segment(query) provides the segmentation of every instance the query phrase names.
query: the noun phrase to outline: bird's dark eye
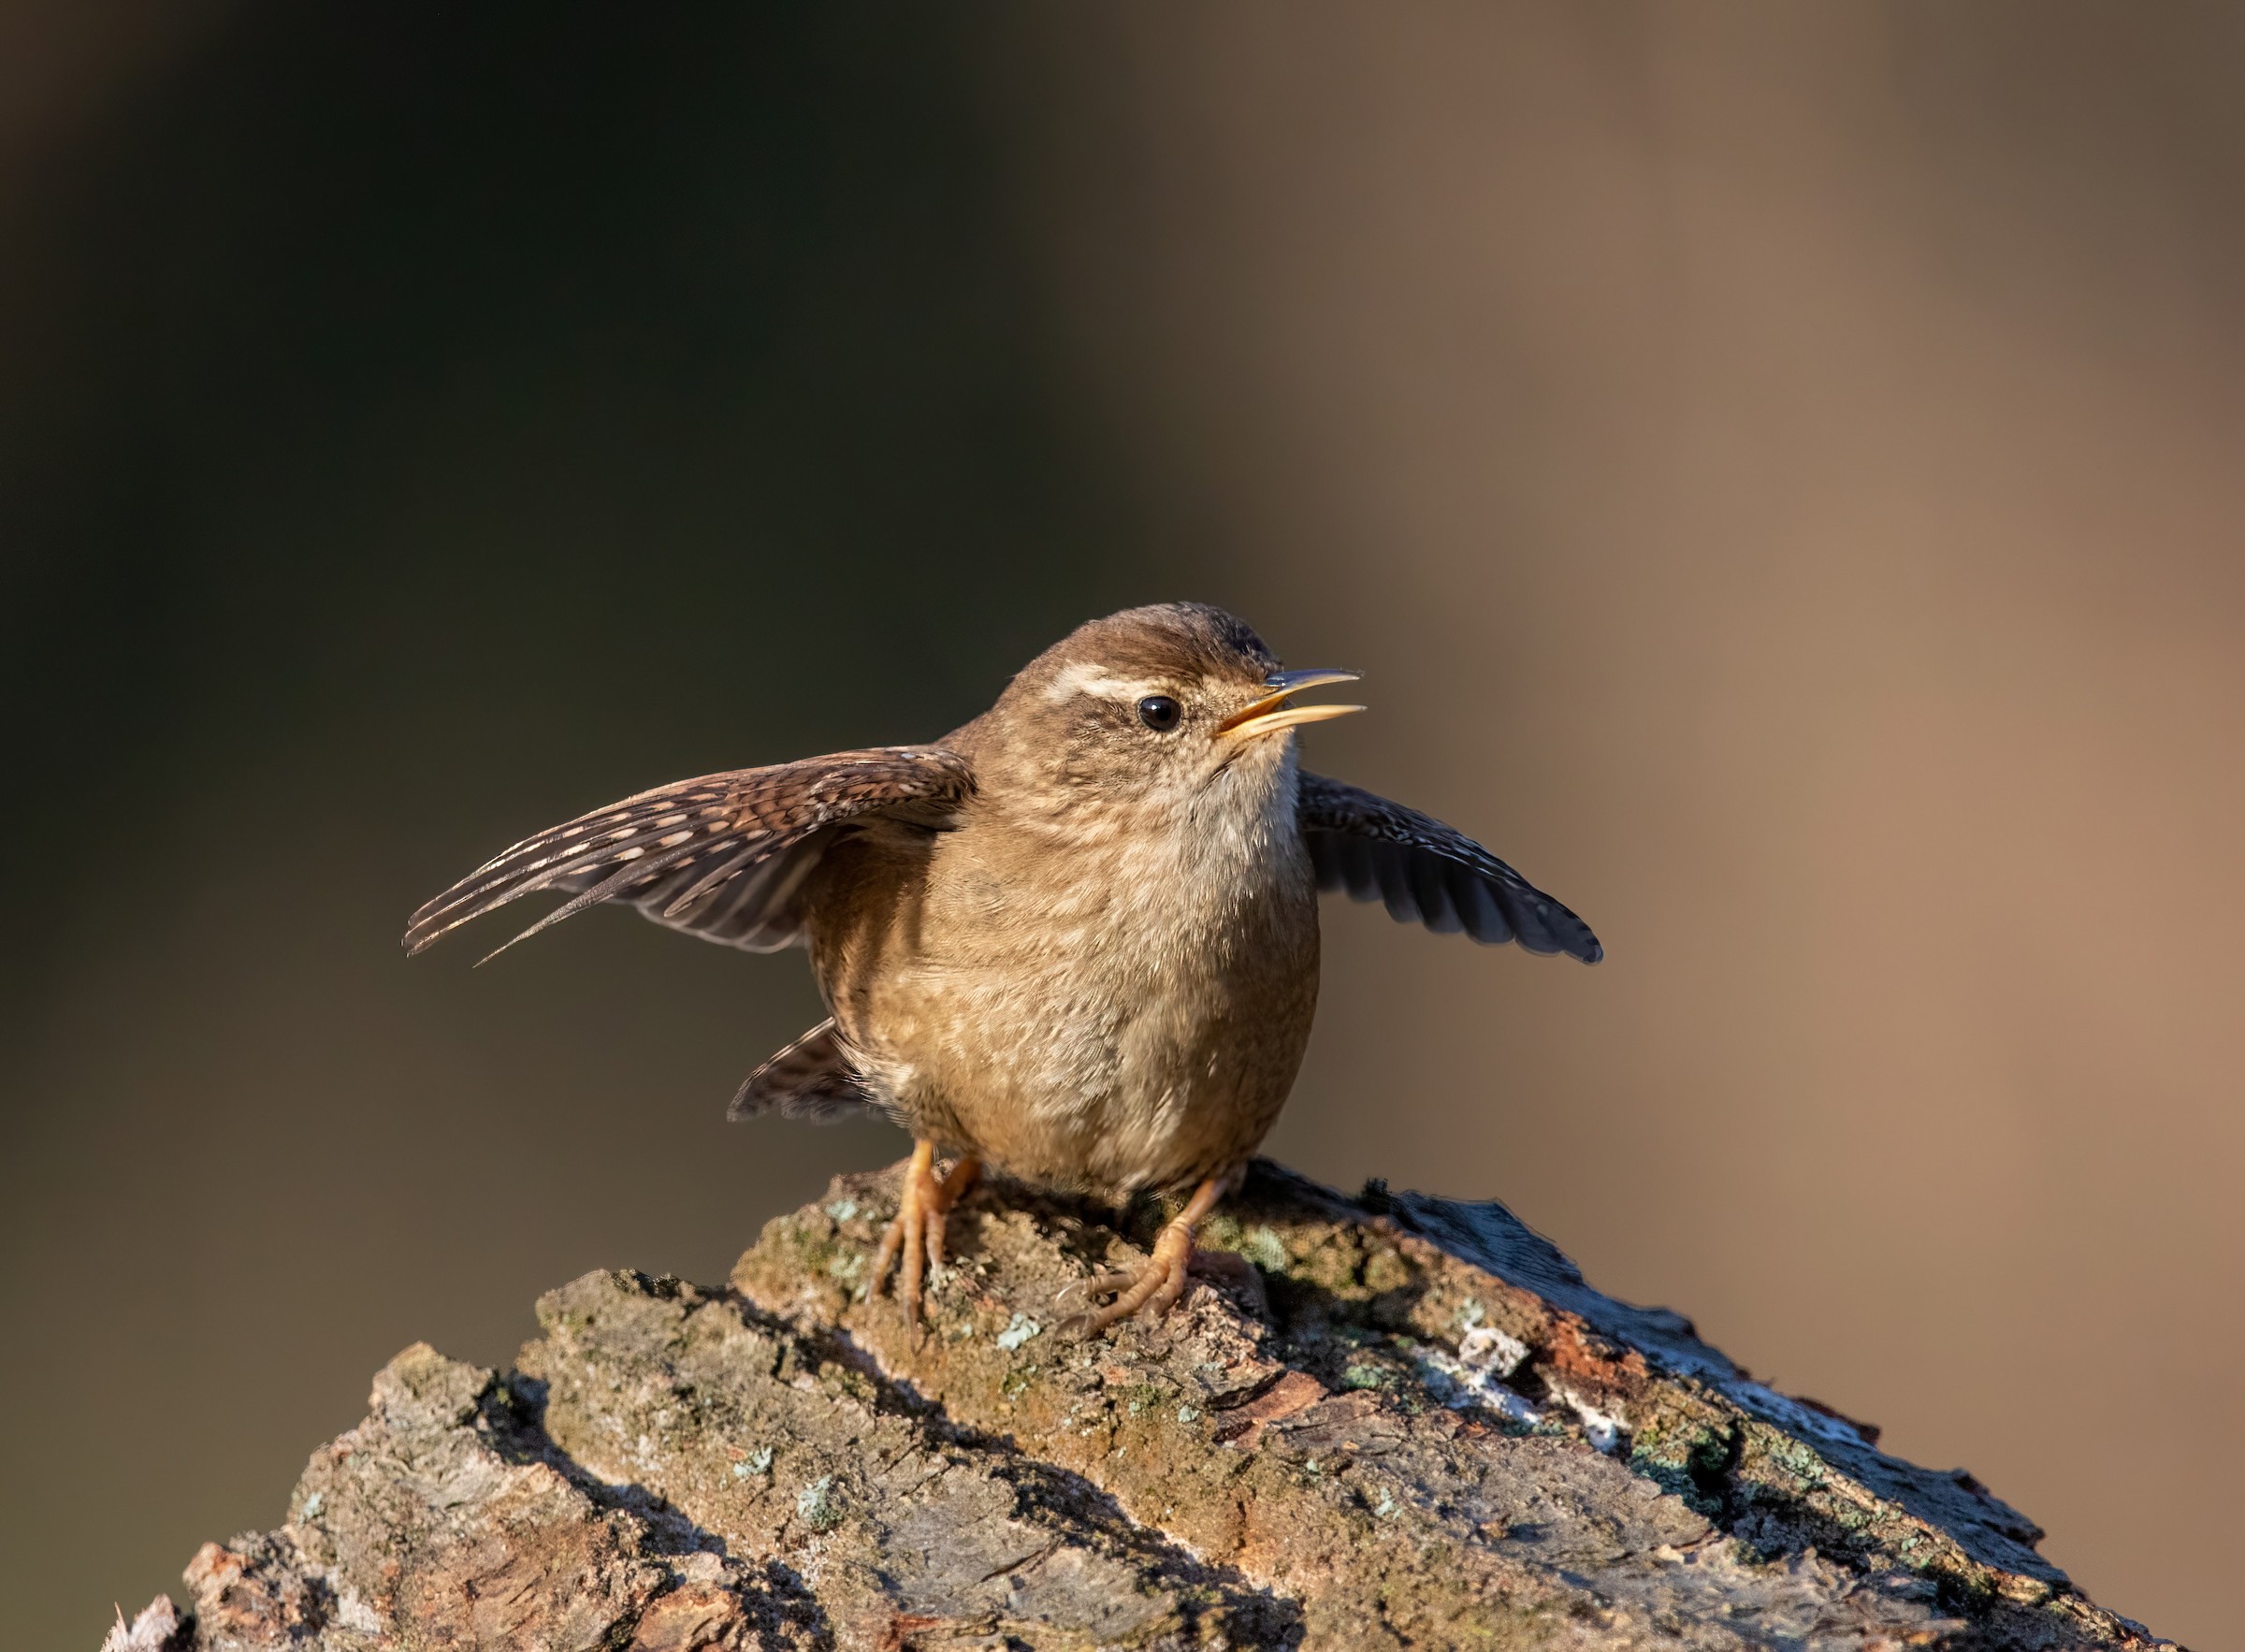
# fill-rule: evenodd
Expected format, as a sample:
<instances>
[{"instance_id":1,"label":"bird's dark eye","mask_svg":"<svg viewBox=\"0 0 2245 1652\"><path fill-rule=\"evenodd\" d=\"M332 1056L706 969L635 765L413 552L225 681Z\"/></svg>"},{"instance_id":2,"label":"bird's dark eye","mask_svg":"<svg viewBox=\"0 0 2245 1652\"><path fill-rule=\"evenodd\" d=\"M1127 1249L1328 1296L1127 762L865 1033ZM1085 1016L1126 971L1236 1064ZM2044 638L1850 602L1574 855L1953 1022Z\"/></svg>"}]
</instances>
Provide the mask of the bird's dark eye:
<instances>
[{"instance_id":1,"label":"bird's dark eye","mask_svg":"<svg viewBox=\"0 0 2245 1652\"><path fill-rule=\"evenodd\" d=\"M1159 732L1170 731L1178 725L1181 716L1181 707L1175 699L1161 694L1142 698L1137 703L1137 710L1143 724L1151 730Z\"/></svg>"}]
</instances>

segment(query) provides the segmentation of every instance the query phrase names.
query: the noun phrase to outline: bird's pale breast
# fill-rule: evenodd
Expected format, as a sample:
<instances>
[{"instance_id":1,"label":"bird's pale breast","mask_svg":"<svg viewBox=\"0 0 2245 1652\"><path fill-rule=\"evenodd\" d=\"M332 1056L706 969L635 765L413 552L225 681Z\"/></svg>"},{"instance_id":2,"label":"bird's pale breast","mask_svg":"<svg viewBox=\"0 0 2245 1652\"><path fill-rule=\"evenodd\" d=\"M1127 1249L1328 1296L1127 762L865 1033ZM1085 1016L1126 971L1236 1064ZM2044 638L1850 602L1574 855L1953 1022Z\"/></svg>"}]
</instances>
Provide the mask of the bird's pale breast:
<instances>
[{"instance_id":1,"label":"bird's pale breast","mask_svg":"<svg viewBox=\"0 0 2245 1652\"><path fill-rule=\"evenodd\" d=\"M1296 823L1291 763L1277 785L1151 817L1146 809L978 810L955 830L918 843L869 841L835 861L825 908L847 917L814 928L814 958L837 1022L867 1079L925 1134L1031 1181L1108 1195L1187 1184L1243 1161L1268 1130L1293 1084L1314 1011L1319 955L1314 880Z\"/></svg>"}]
</instances>

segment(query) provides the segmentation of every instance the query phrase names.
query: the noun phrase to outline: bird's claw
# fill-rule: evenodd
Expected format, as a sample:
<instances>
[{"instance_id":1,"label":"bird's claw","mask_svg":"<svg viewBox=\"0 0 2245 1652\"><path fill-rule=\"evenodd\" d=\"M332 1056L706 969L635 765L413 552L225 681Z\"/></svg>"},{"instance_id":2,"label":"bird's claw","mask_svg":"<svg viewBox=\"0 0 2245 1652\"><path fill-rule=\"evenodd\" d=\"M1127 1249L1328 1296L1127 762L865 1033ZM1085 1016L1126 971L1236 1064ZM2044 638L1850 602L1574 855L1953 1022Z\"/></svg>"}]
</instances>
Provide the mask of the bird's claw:
<instances>
[{"instance_id":1,"label":"bird's claw","mask_svg":"<svg viewBox=\"0 0 2245 1652\"><path fill-rule=\"evenodd\" d=\"M1088 1339L1102 1334L1118 1322L1138 1312L1157 1321L1174 1306L1186 1288L1194 1250L1194 1228L1180 1219L1166 1225L1155 1242L1151 1258L1138 1270L1106 1273L1069 1288L1068 1294L1093 1297L1111 1295L1115 1299L1104 1307L1077 1312L1063 1320L1062 1330Z\"/></svg>"},{"instance_id":2,"label":"bird's claw","mask_svg":"<svg viewBox=\"0 0 2245 1652\"><path fill-rule=\"evenodd\" d=\"M921 1322L922 1285L930 1268L940 1269L946 1262L946 1222L949 1211L974 1181L980 1167L973 1156L961 1157L948 1175L938 1180L934 1173L933 1143L918 1143L905 1173L897 1214L887 1226L875 1257L868 1286L875 1295L882 1292L892 1266L901 1261L901 1296L908 1326L918 1329Z\"/></svg>"}]
</instances>

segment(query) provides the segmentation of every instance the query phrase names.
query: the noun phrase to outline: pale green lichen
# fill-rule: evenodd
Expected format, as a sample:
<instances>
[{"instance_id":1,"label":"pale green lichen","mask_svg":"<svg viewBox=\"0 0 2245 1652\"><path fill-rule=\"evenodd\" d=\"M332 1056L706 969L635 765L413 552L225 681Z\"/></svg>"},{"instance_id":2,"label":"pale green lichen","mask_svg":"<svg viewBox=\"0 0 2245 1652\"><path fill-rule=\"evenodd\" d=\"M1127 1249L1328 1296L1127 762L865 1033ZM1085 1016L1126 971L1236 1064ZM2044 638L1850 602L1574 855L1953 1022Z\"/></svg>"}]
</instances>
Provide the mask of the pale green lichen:
<instances>
[{"instance_id":1,"label":"pale green lichen","mask_svg":"<svg viewBox=\"0 0 2245 1652\"><path fill-rule=\"evenodd\" d=\"M1245 1256L1259 1268L1267 1273L1283 1273L1289 1265L1290 1257L1284 1243L1274 1230L1267 1225L1259 1225L1246 1232L1238 1248L1239 1253Z\"/></svg>"}]
</instances>

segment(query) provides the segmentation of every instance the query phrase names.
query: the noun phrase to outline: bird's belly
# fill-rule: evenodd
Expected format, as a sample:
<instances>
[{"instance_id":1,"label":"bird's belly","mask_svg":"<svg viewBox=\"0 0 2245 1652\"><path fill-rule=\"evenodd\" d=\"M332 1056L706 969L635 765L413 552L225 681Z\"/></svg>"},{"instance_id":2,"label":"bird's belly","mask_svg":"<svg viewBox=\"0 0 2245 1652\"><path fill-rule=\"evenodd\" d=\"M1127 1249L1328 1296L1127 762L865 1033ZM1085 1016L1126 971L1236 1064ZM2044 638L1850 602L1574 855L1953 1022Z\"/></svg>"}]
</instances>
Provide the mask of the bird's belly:
<instances>
[{"instance_id":1,"label":"bird's belly","mask_svg":"<svg viewBox=\"0 0 2245 1652\"><path fill-rule=\"evenodd\" d=\"M1037 949L985 958L945 949L938 932L907 966L893 971L854 1036L865 1071L923 1134L980 1156L1007 1173L1047 1185L1109 1196L1186 1185L1243 1162L1272 1125L1293 1082L1314 1013L1318 967L1314 896L1306 880L1226 912L1219 938L1177 924L1047 930Z\"/></svg>"}]
</instances>

